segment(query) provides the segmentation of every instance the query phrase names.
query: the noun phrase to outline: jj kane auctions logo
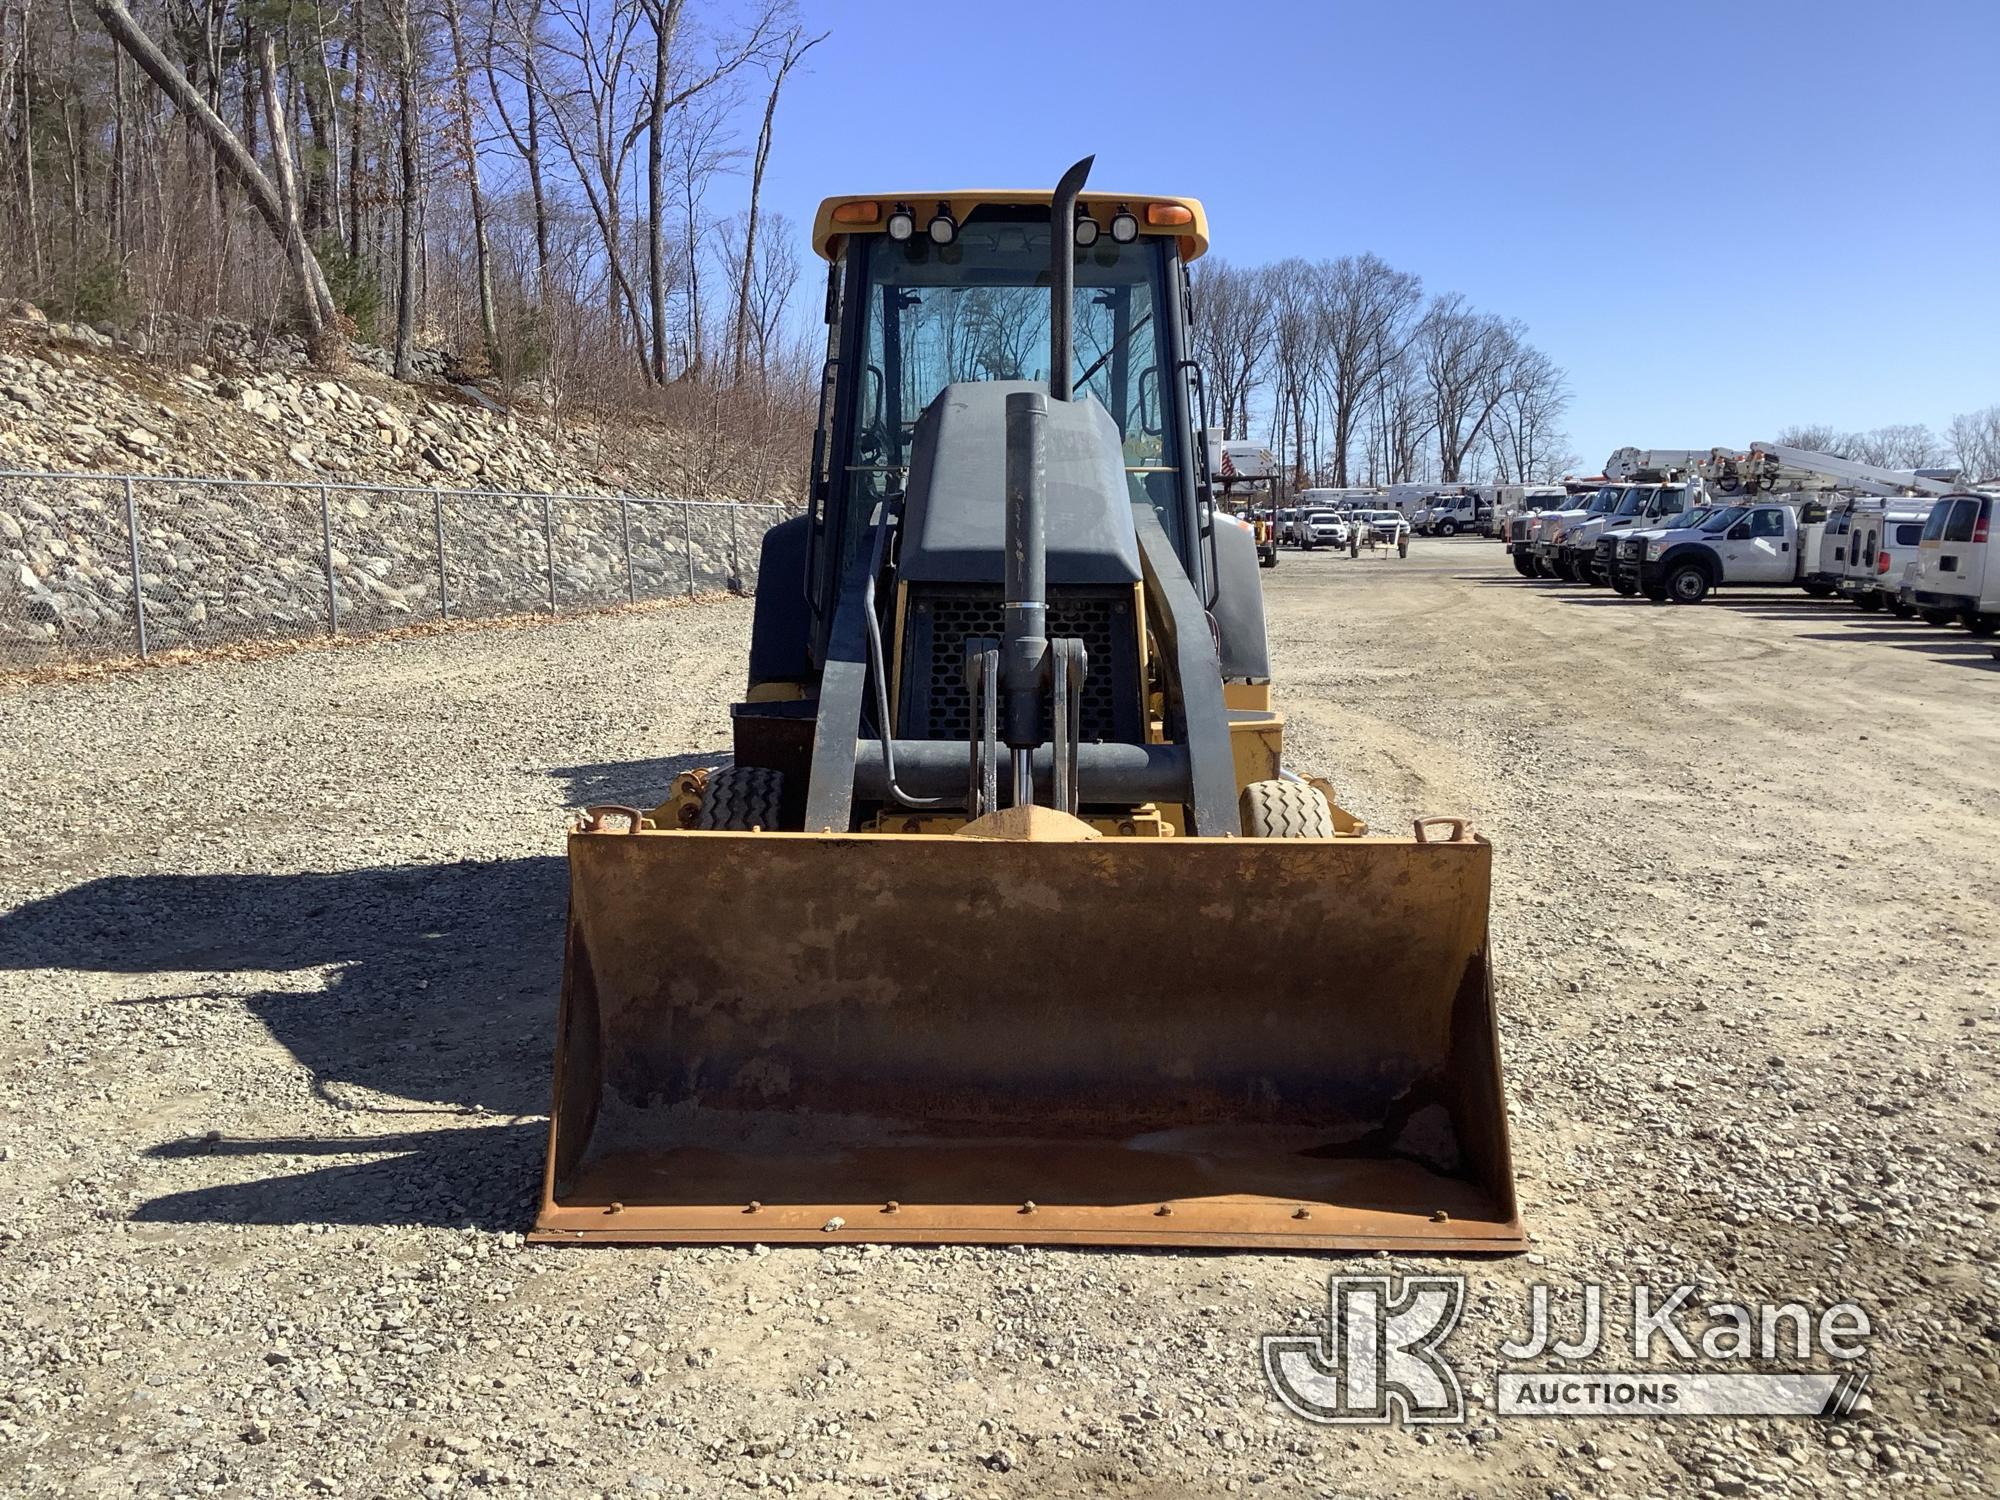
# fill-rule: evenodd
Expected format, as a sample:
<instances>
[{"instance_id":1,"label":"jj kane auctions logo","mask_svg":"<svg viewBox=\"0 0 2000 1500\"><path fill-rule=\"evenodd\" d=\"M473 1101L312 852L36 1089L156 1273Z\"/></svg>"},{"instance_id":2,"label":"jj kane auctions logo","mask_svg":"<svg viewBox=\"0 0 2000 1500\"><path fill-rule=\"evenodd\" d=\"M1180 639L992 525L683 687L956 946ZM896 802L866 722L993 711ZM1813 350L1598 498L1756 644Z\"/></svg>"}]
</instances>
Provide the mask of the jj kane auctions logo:
<instances>
[{"instance_id":1,"label":"jj kane auctions logo","mask_svg":"<svg viewBox=\"0 0 2000 1500\"><path fill-rule=\"evenodd\" d=\"M1530 1286L1526 1332L1499 1345L1495 1410L1505 1415L1787 1415L1835 1417L1852 1411L1869 1377L1856 1367L1872 1331L1866 1312L1853 1302L1837 1302L1816 1313L1803 1303L1698 1302L1694 1286L1633 1286L1625 1303L1624 1341L1610 1335L1605 1288L1595 1282L1579 1288L1573 1338L1558 1330L1549 1287ZM1444 1347L1459 1323L1467 1295L1463 1276L1330 1276L1327 1325L1323 1333L1268 1335L1261 1342L1265 1376L1283 1405L1315 1423L1447 1424L1465 1421L1464 1389ZM1748 1363L1835 1361L1835 1369L1744 1369ZM1630 1368L1578 1369L1569 1362L1617 1360L1626 1349L1634 1363ZM1712 1367L1699 1369L1661 1367L1660 1357ZM1548 1356L1565 1362L1557 1369L1533 1367Z\"/></svg>"}]
</instances>

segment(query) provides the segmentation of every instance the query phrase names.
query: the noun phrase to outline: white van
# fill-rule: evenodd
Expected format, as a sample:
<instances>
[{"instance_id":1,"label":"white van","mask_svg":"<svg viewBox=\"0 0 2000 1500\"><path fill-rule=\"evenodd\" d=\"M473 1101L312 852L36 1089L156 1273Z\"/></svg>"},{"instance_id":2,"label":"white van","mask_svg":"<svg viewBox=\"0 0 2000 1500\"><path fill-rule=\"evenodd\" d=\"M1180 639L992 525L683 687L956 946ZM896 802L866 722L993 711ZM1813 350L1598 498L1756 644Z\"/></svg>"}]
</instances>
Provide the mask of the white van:
<instances>
[{"instance_id":1,"label":"white van","mask_svg":"<svg viewBox=\"0 0 2000 1500\"><path fill-rule=\"evenodd\" d=\"M1847 548L1857 506L1867 503L1851 499L1838 500L1831 506L1821 536L1816 558L1811 559L1801 585L1805 592L1815 597L1830 597L1837 592L1847 572Z\"/></svg>"},{"instance_id":2,"label":"white van","mask_svg":"<svg viewBox=\"0 0 2000 1500\"><path fill-rule=\"evenodd\" d=\"M1889 499L1859 502L1846 512L1847 528L1836 588L1865 611L1876 611L1886 606L1905 619L1916 612L1915 605L1899 597L1908 563L1916 560L1923 530L1936 502L1929 499ZM1830 518L1827 530L1831 533L1834 525Z\"/></svg>"},{"instance_id":3,"label":"white van","mask_svg":"<svg viewBox=\"0 0 2000 1500\"><path fill-rule=\"evenodd\" d=\"M1944 624L1956 619L1977 635L1990 635L2000 628L2000 572L1989 560L1989 539L1994 499L1987 494L1963 493L1939 498L1923 528L1915 565L1900 598L1933 624Z\"/></svg>"}]
</instances>

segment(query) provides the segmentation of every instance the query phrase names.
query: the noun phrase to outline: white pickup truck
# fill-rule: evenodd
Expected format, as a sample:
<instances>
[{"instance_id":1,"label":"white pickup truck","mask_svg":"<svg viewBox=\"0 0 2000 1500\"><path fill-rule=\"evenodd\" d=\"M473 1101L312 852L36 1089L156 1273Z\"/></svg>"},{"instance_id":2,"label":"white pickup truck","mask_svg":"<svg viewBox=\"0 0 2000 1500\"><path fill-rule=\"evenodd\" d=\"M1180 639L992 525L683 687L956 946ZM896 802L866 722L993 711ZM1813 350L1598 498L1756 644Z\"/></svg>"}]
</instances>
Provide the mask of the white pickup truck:
<instances>
[{"instance_id":1,"label":"white pickup truck","mask_svg":"<svg viewBox=\"0 0 2000 1500\"><path fill-rule=\"evenodd\" d=\"M1797 586L1807 576L1809 563L1816 567L1824 512L1817 504L1806 507L1774 503L1729 506L1712 512L1695 526L1647 533L1632 557L1621 547L1616 566L1636 583L1636 591L1657 602L1699 603L1718 587Z\"/></svg>"},{"instance_id":2,"label":"white pickup truck","mask_svg":"<svg viewBox=\"0 0 2000 1500\"><path fill-rule=\"evenodd\" d=\"M1589 515L1566 526L1561 544L1569 575L1582 583L1598 586L1611 586L1616 538L1626 530L1661 527L1673 519L1706 504L1706 492L1701 480L1688 482L1631 484L1626 487L1616 510L1608 514Z\"/></svg>"}]
</instances>

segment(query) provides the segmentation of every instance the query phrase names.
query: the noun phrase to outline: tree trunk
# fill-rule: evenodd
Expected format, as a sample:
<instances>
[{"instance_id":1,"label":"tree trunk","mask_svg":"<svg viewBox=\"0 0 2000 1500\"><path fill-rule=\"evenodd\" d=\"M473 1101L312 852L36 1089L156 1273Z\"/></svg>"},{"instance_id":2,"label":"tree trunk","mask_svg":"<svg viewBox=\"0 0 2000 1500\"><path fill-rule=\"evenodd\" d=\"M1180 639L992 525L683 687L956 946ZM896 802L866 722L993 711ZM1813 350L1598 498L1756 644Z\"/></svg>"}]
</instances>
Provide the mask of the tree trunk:
<instances>
[{"instance_id":1,"label":"tree trunk","mask_svg":"<svg viewBox=\"0 0 2000 1500\"><path fill-rule=\"evenodd\" d=\"M348 146L348 257L357 266L361 263L365 234L362 209L361 187L364 159L364 117L368 56L365 38L360 36L357 27L357 36L354 42L353 88L350 109L351 134Z\"/></svg>"},{"instance_id":2,"label":"tree trunk","mask_svg":"<svg viewBox=\"0 0 2000 1500\"><path fill-rule=\"evenodd\" d=\"M684 0L650 0L647 11L655 32L654 73L648 105L647 156L648 195L647 214L647 246L651 340L648 371L655 384L666 383L666 313L667 291L663 217L665 204L664 154L671 48Z\"/></svg>"},{"instance_id":3,"label":"tree trunk","mask_svg":"<svg viewBox=\"0 0 2000 1500\"><path fill-rule=\"evenodd\" d=\"M534 52L540 0L536 1L525 24L516 23L522 52L523 86L520 90L525 102L525 132L517 129L508 107L494 61L498 6L489 7L482 59L490 97L503 125L527 169L534 222L538 300L547 298L550 257L550 224L541 157L541 89L536 78Z\"/></svg>"},{"instance_id":4,"label":"tree trunk","mask_svg":"<svg viewBox=\"0 0 2000 1500\"><path fill-rule=\"evenodd\" d=\"M537 296L546 298L550 258L550 221L544 186L540 138L540 107L537 95L530 93L527 108L527 158L532 198L537 259Z\"/></svg>"},{"instance_id":5,"label":"tree trunk","mask_svg":"<svg viewBox=\"0 0 2000 1500\"><path fill-rule=\"evenodd\" d=\"M302 286L309 285L311 278L306 266L312 255L300 220L298 187L293 168L292 146L279 89L275 39L268 31L258 37L257 50L265 122L270 141L280 211L284 221L284 240L287 256ZM315 363L327 363L327 342L332 320L310 295L301 299L308 341L315 351Z\"/></svg>"},{"instance_id":6,"label":"tree trunk","mask_svg":"<svg viewBox=\"0 0 2000 1500\"><path fill-rule=\"evenodd\" d=\"M417 145L417 107L414 51L409 0L396 0L392 21L396 28L398 59L400 189L400 230L398 248L398 298L393 370L398 380L410 380L413 370L419 221L417 204L420 191Z\"/></svg>"},{"instance_id":7,"label":"tree trunk","mask_svg":"<svg viewBox=\"0 0 2000 1500\"><path fill-rule=\"evenodd\" d=\"M122 0L90 0L111 37L155 83L172 104L205 137L218 160L228 170L279 243L287 249L311 321L315 318L321 328L331 328L336 320L336 308L320 266L301 235L294 235L277 188L237 135L203 99L179 67L167 58L131 15Z\"/></svg>"},{"instance_id":8,"label":"tree trunk","mask_svg":"<svg viewBox=\"0 0 2000 1500\"><path fill-rule=\"evenodd\" d=\"M485 201L478 162L467 61L462 36L458 0L444 0L444 10L453 53L456 100L474 229L477 290L484 351L490 368L498 370L500 355Z\"/></svg>"},{"instance_id":9,"label":"tree trunk","mask_svg":"<svg viewBox=\"0 0 2000 1500\"><path fill-rule=\"evenodd\" d=\"M117 268L118 285L122 289L126 286L128 257L130 252L127 221L130 166L127 123L128 103L124 53L114 50L112 55L113 135L109 190L108 244Z\"/></svg>"},{"instance_id":10,"label":"tree trunk","mask_svg":"<svg viewBox=\"0 0 2000 1500\"><path fill-rule=\"evenodd\" d=\"M773 76L753 161L753 174L737 293L732 375L739 383L743 377L762 182L772 145L775 110L785 78L806 52L825 38L826 32L800 45L796 28L787 38L785 51Z\"/></svg>"}]
</instances>

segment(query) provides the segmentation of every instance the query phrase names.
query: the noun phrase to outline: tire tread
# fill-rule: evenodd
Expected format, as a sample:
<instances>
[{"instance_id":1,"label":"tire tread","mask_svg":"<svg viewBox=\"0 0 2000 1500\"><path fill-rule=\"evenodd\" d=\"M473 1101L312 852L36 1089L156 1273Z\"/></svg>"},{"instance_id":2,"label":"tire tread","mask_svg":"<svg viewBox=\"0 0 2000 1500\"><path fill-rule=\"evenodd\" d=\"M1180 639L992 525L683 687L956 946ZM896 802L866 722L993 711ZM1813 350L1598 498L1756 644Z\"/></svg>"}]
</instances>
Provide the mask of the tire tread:
<instances>
[{"instance_id":1,"label":"tire tread","mask_svg":"<svg viewBox=\"0 0 2000 1500\"><path fill-rule=\"evenodd\" d=\"M1286 780L1266 780L1252 783L1244 789L1239 798L1239 810L1245 836L1269 838L1332 838L1335 832L1330 809L1317 788L1305 783Z\"/></svg>"},{"instance_id":2,"label":"tire tread","mask_svg":"<svg viewBox=\"0 0 2000 1500\"><path fill-rule=\"evenodd\" d=\"M710 774L695 827L703 830L726 831L774 830L778 828L783 794L783 772L763 767L729 766Z\"/></svg>"}]
</instances>

